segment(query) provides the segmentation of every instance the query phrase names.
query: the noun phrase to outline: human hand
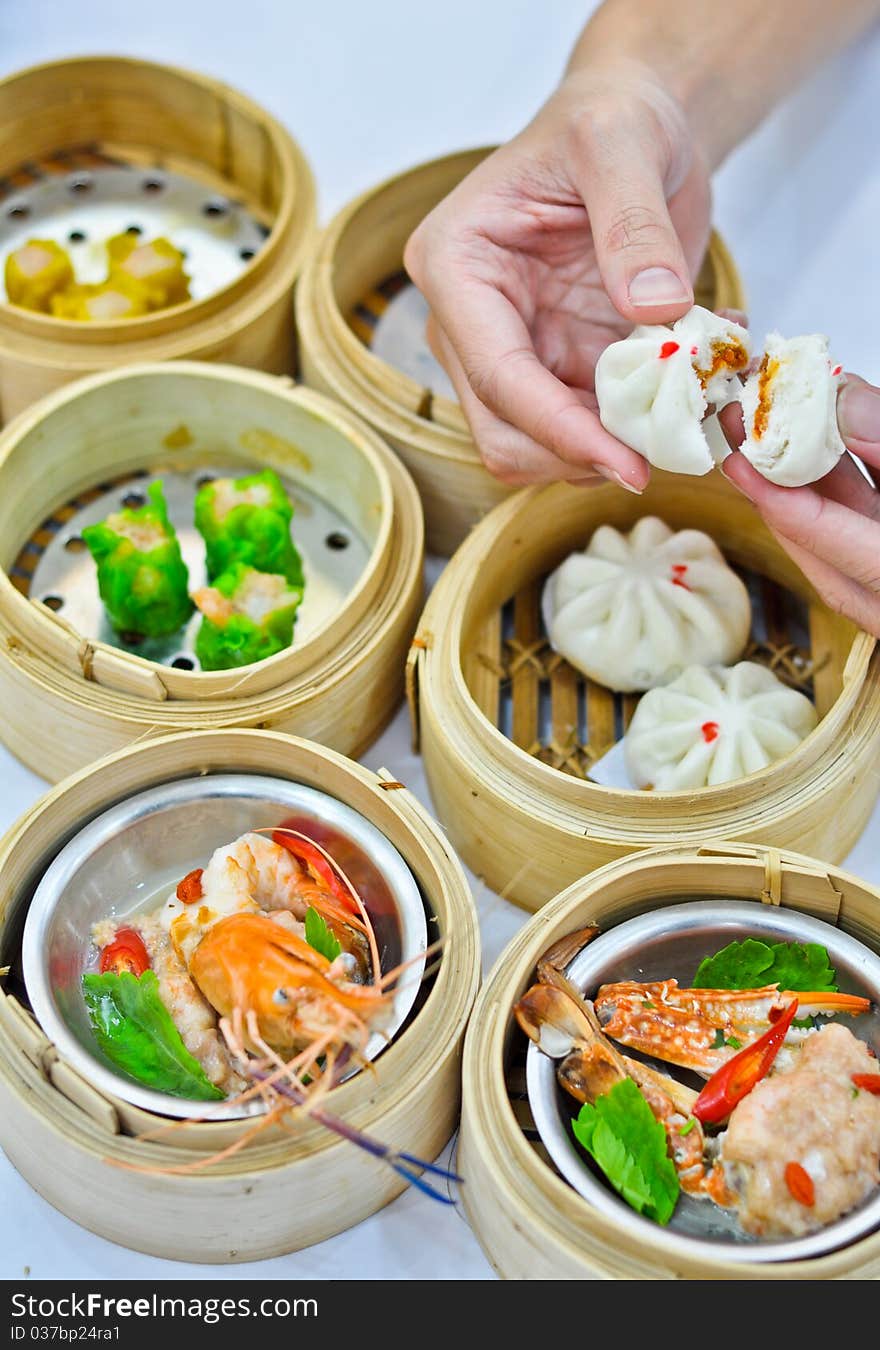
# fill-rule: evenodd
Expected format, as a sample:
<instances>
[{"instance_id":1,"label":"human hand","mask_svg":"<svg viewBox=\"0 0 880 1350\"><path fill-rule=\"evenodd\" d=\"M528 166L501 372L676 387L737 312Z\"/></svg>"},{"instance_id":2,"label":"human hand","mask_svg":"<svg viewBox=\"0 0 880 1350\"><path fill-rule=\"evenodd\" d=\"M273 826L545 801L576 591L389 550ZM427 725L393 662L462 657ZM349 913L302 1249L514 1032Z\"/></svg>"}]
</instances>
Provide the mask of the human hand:
<instances>
[{"instance_id":1,"label":"human hand","mask_svg":"<svg viewBox=\"0 0 880 1350\"><path fill-rule=\"evenodd\" d=\"M484 160L425 220L408 240L404 265L431 305L428 339L449 374L485 464L493 474L511 485L564 480L583 484L609 478L638 493L648 483L648 463L601 427L594 390L594 368L601 351L637 323L671 322L693 305L692 278L702 260L709 234L710 197L707 168L680 107L645 66L622 60L617 67L571 73L525 131Z\"/></svg>"},{"instance_id":2,"label":"human hand","mask_svg":"<svg viewBox=\"0 0 880 1350\"><path fill-rule=\"evenodd\" d=\"M721 470L754 504L774 535L832 609L845 615L875 637L880 637L880 495L874 486L876 472L870 482L849 455L843 456L831 473L808 487L788 488L777 486L760 475L739 452L725 459ZM880 469L880 389L849 373L838 395L837 414L840 434L850 450L872 471ZM742 443L743 431L738 405L732 405L719 416L732 448Z\"/></svg>"}]
</instances>

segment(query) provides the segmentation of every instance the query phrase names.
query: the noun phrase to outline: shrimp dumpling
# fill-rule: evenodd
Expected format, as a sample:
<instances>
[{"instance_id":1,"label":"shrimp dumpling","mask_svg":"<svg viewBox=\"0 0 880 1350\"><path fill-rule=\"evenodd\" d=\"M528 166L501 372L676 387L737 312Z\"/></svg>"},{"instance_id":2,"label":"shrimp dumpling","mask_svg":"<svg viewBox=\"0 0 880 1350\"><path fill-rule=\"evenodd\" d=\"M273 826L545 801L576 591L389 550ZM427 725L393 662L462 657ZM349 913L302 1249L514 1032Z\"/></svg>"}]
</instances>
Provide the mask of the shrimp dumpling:
<instances>
[{"instance_id":1,"label":"shrimp dumpling","mask_svg":"<svg viewBox=\"0 0 880 1350\"><path fill-rule=\"evenodd\" d=\"M248 665L278 653L291 645L296 614L303 595L302 587L290 587L283 575L261 572L242 563L235 563L210 585L194 592L193 599L204 617L195 641L195 651L203 670L219 670Z\"/></svg>"},{"instance_id":2,"label":"shrimp dumpling","mask_svg":"<svg viewBox=\"0 0 880 1350\"><path fill-rule=\"evenodd\" d=\"M751 340L746 329L697 305L672 325L638 325L628 337L605 348L596 365L595 386L601 423L608 431L661 469L698 476L711 471L718 458L718 446L707 439L702 420L710 403L720 407L738 397L741 387L737 376L749 366Z\"/></svg>"},{"instance_id":3,"label":"shrimp dumpling","mask_svg":"<svg viewBox=\"0 0 880 1350\"><path fill-rule=\"evenodd\" d=\"M552 646L585 675L613 690L622 692L643 691L671 682L689 665L729 664L742 656L751 628L751 607L747 589L707 534L691 529L674 532L656 516L641 518L627 535L606 524L597 529L584 553L573 553L547 578L542 599L545 626Z\"/></svg>"},{"instance_id":4,"label":"shrimp dumpling","mask_svg":"<svg viewBox=\"0 0 880 1350\"><path fill-rule=\"evenodd\" d=\"M624 754L630 779L637 787L661 790L684 790L719 784L751 774L791 752L817 726L817 710L803 694L784 686L769 669L746 660L728 669L692 666L670 685L647 692L639 703L624 740Z\"/></svg>"}]
</instances>

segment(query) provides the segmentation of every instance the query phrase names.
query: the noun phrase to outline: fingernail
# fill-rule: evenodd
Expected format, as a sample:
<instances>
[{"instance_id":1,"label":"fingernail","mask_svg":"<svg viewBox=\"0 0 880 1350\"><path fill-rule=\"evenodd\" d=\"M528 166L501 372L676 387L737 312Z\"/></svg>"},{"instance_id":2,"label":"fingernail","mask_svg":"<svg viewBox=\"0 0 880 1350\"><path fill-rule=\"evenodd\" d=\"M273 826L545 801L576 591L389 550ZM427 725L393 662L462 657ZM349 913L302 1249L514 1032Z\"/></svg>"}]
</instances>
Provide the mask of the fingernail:
<instances>
[{"instance_id":1,"label":"fingernail","mask_svg":"<svg viewBox=\"0 0 880 1350\"><path fill-rule=\"evenodd\" d=\"M717 466L722 475L743 495L750 501L754 500L748 490L728 472L728 468L729 460L722 460Z\"/></svg>"},{"instance_id":2,"label":"fingernail","mask_svg":"<svg viewBox=\"0 0 880 1350\"><path fill-rule=\"evenodd\" d=\"M877 443L880 442L880 391L866 384L853 382L845 384L838 398L837 412L838 424L843 438Z\"/></svg>"},{"instance_id":3,"label":"fingernail","mask_svg":"<svg viewBox=\"0 0 880 1350\"><path fill-rule=\"evenodd\" d=\"M614 483L628 491L637 495L641 495L642 490L626 480L614 470L606 466L597 463L594 467L596 472L608 481Z\"/></svg>"},{"instance_id":4,"label":"fingernail","mask_svg":"<svg viewBox=\"0 0 880 1350\"><path fill-rule=\"evenodd\" d=\"M683 302L690 299L690 289L672 270L662 267L653 267L644 270L636 275L629 284L629 299L633 305L644 307Z\"/></svg>"}]
</instances>

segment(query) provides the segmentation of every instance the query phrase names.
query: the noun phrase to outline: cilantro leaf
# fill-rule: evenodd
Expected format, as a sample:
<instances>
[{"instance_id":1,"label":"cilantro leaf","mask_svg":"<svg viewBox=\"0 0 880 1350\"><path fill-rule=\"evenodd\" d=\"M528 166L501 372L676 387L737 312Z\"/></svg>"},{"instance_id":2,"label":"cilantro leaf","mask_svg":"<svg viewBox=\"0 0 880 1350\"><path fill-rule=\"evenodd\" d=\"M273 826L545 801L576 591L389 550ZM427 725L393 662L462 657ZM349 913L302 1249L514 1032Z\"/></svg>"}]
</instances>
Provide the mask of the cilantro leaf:
<instances>
[{"instance_id":1,"label":"cilantro leaf","mask_svg":"<svg viewBox=\"0 0 880 1350\"><path fill-rule=\"evenodd\" d=\"M333 935L322 915L315 908L308 908L305 919L305 937L308 944L332 962L341 953L341 945L337 938Z\"/></svg>"},{"instance_id":2,"label":"cilantro leaf","mask_svg":"<svg viewBox=\"0 0 880 1350\"><path fill-rule=\"evenodd\" d=\"M598 1097L594 1105L585 1102L572 1126L575 1137L594 1159L611 1184L633 1209L662 1225L667 1224L675 1208L680 1188L673 1162L668 1156L665 1130L656 1118L635 1083L625 1078L607 1093Z\"/></svg>"},{"instance_id":3,"label":"cilantro leaf","mask_svg":"<svg viewBox=\"0 0 880 1350\"><path fill-rule=\"evenodd\" d=\"M781 942L769 944L750 938L743 941L734 941L713 956L705 958L699 966L693 984L694 988L748 989L776 983L782 990L836 992L836 973L830 964L827 950L819 944L802 944L795 942Z\"/></svg>"},{"instance_id":4,"label":"cilantro leaf","mask_svg":"<svg viewBox=\"0 0 880 1350\"><path fill-rule=\"evenodd\" d=\"M147 970L139 977L127 972L86 973L82 980L83 994L96 1040L107 1059L131 1078L156 1090L187 1099L204 1101L223 1099L225 1094L208 1079L200 1064L187 1050L178 1030L160 996L157 976L153 970Z\"/></svg>"}]
</instances>

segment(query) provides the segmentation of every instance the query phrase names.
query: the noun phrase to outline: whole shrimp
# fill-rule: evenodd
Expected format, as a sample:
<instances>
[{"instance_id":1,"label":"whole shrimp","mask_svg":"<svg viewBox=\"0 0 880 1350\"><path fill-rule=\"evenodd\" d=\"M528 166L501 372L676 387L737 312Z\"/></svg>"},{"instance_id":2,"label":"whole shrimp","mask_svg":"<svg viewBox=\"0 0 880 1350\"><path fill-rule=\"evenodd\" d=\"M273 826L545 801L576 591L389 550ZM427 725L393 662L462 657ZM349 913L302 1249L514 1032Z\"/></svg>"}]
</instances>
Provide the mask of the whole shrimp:
<instances>
[{"instance_id":1,"label":"whole shrimp","mask_svg":"<svg viewBox=\"0 0 880 1350\"><path fill-rule=\"evenodd\" d=\"M269 832L252 831L215 851L206 867L187 874L157 915L200 995L219 1013L219 1029L238 1072L251 1084L233 1100L244 1102L260 1096L268 1112L228 1150L170 1171L192 1172L230 1155L296 1104L329 1128L381 1160L412 1184L445 1203L453 1202L418 1174L423 1171L458 1181L453 1172L389 1148L326 1112L321 1101L352 1063L363 1064L369 1035L382 1029L391 1007L391 987L404 967L382 974L375 936L368 913L350 882L320 845L306 841L321 865L317 873L277 840L287 834L306 837L282 827ZM339 947L338 955L327 957L304 938L308 910L317 910Z\"/></svg>"}]
</instances>

